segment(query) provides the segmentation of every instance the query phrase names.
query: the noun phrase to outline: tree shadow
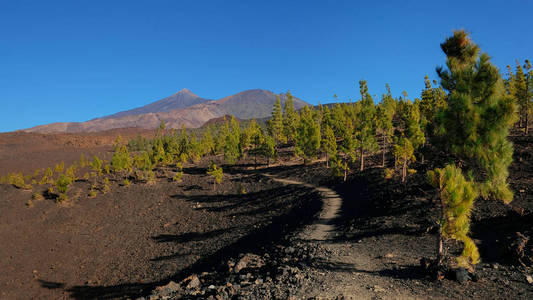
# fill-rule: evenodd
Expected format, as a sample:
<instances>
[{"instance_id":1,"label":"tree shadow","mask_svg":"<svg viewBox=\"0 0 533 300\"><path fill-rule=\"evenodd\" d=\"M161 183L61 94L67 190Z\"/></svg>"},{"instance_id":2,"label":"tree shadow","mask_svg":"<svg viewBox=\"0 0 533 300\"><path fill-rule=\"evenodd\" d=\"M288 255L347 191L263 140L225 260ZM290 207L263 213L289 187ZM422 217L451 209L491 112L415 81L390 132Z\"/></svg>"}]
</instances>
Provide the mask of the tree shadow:
<instances>
[{"instance_id":1,"label":"tree shadow","mask_svg":"<svg viewBox=\"0 0 533 300\"><path fill-rule=\"evenodd\" d=\"M477 244L481 257L484 262L491 263L497 262L503 264L516 264L518 257L511 252L510 247L516 232L524 233L533 229L533 212L522 216L509 209L508 215L482 219L475 222L471 225L471 236L480 241Z\"/></svg>"},{"instance_id":2,"label":"tree shadow","mask_svg":"<svg viewBox=\"0 0 533 300\"><path fill-rule=\"evenodd\" d=\"M267 209L269 205L279 197L283 196L292 198L292 207L285 213L273 218L269 218L267 224L263 226L247 226L248 232L240 238L208 255L203 256L191 265L164 279L145 283L139 282L108 286L75 286L67 289L71 297L78 299L99 299L122 298L132 298L149 295L155 287L164 285L171 281L179 282L193 273L199 274L205 271L211 271L216 268L222 268L226 261L239 253L251 252L278 244L287 234L312 222L321 208L321 201L317 193L311 193L308 188L283 186L276 189L244 195L187 196L188 201L206 203L210 203L224 201L233 202L233 208L243 206L252 201L262 204L263 208ZM153 238L155 242L164 243L179 243L192 240L204 240L217 237L217 234L221 234L225 230L216 230L206 233L192 233L180 235L160 235ZM186 255L177 253L162 257L154 258L155 261L175 258ZM256 208L241 213L257 214L260 210ZM268 200L263 199L266 195L270 195ZM231 209L230 205L222 209ZM298 192L296 196L290 193L294 192Z\"/></svg>"},{"instance_id":3,"label":"tree shadow","mask_svg":"<svg viewBox=\"0 0 533 300\"><path fill-rule=\"evenodd\" d=\"M64 288L65 284L64 283L48 281L43 280L39 279L38 280L39 284L44 288L49 289L59 289Z\"/></svg>"},{"instance_id":4,"label":"tree shadow","mask_svg":"<svg viewBox=\"0 0 533 300\"><path fill-rule=\"evenodd\" d=\"M224 232L235 229L237 227L231 227L231 228L215 230L206 232L190 232L179 235L163 234L152 237L152 239L157 243L167 243L171 242L178 243L184 243L192 241L200 241L212 238L224 233Z\"/></svg>"},{"instance_id":5,"label":"tree shadow","mask_svg":"<svg viewBox=\"0 0 533 300\"><path fill-rule=\"evenodd\" d=\"M411 265L403 266L395 265L391 268L387 268L379 270L373 271L365 270L357 268L354 264L342 262L333 262L326 259L319 258L317 259L312 259L309 263L310 267L317 270L332 272L355 273L364 273L377 276L381 276L399 279L405 279L418 280L426 278L426 274L423 269L419 266L409 266Z\"/></svg>"}]
</instances>

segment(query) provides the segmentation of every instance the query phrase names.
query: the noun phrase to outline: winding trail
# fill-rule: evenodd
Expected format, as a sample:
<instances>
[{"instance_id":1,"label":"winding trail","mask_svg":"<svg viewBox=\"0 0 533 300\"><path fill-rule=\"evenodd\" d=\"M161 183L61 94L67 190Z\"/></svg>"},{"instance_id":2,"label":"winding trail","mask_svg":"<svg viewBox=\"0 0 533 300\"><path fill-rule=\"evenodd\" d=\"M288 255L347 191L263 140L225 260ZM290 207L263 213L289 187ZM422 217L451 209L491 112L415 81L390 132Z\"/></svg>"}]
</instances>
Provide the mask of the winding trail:
<instances>
[{"instance_id":1,"label":"winding trail","mask_svg":"<svg viewBox=\"0 0 533 300\"><path fill-rule=\"evenodd\" d=\"M339 215L342 203L342 199L334 190L321 186L317 186L299 181L279 178L270 174L264 174L268 177L275 181L285 184L294 185L298 185L316 189L321 195L323 205L318 220L300 233L300 237L302 240L317 241L326 241L335 229L333 222Z\"/></svg>"}]
</instances>

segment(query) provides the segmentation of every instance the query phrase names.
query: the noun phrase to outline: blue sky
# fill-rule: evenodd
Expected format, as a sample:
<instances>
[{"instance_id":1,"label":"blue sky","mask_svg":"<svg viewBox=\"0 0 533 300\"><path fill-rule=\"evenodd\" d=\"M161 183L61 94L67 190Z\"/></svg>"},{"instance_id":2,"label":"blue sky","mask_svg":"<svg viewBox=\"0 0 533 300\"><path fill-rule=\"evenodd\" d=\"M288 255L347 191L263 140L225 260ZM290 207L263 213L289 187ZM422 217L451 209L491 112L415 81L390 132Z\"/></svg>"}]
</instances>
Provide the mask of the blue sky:
<instances>
[{"instance_id":1,"label":"blue sky","mask_svg":"<svg viewBox=\"0 0 533 300\"><path fill-rule=\"evenodd\" d=\"M445 63L439 45L455 29L463 28L471 32L473 40L493 57L493 62L504 71L507 64L514 64L515 59L533 59L533 28L530 24L533 1L236 1L46 1L2 0L0 7L0 131L10 131L58 121L82 121L140 106L187 88L202 97L216 99L248 89L261 88L278 93L290 90L296 96L313 104L333 101L332 95L337 94L341 99L358 98L358 80L367 79L371 94L379 96L384 92L385 83L389 83L395 97L407 90L410 98L419 97L425 73L435 80L435 67Z\"/></svg>"}]
</instances>

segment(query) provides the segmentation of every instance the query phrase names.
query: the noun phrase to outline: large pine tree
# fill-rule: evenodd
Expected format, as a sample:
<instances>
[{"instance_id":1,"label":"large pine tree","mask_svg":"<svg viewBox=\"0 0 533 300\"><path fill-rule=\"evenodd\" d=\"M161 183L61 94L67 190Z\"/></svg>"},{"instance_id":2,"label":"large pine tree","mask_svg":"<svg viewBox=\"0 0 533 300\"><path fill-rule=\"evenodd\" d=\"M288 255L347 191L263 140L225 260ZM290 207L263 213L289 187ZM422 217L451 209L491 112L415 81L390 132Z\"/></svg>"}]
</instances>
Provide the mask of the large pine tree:
<instances>
[{"instance_id":1,"label":"large pine tree","mask_svg":"<svg viewBox=\"0 0 533 300\"><path fill-rule=\"evenodd\" d=\"M505 93L504 85L499 71L490 61L490 57L485 53L480 54L479 47L471 41L466 31L460 30L440 45L447 57L446 64L448 68L438 67L437 72L441 80L442 87L448 92L447 107L439 115L440 133L444 135L448 148L457 159L460 166L464 165L468 170L473 172L478 182L482 182L481 195L486 198L493 197L507 203L512 200L513 194L507 183L508 167L512 161L513 145L507 138L510 128L516 119L514 100Z\"/></svg>"},{"instance_id":2,"label":"large pine tree","mask_svg":"<svg viewBox=\"0 0 533 300\"><path fill-rule=\"evenodd\" d=\"M441 264L443 252L441 238L446 237L462 241L464 245L463 254L456 259L459 266L468 268L480 261L476 246L468 236L470 211L479 192L484 198L492 197L508 203L512 200L513 194L506 181L508 176L508 167L512 160L513 146L507 139L509 129L516 119L514 101L505 91L499 70L491 64L488 54L481 54L477 45L471 41L467 33L463 30L457 31L440 46L447 57L447 70L440 66L437 70L443 88L448 91L447 107L440 112L436 118L439 123L439 132L443 137L444 144L455 158L458 165L449 164L443 169L436 169L428 173L430 182L440 190L441 216L437 263ZM467 181L462 174L464 169L468 175Z\"/></svg>"},{"instance_id":3,"label":"large pine tree","mask_svg":"<svg viewBox=\"0 0 533 300\"><path fill-rule=\"evenodd\" d=\"M355 129L356 135L356 146L358 149L360 157L360 170L364 171L364 162L365 152L374 152L378 147L375 135L376 131L375 125L376 109L372 98L368 91L367 83L364 79L359 82L360 88L361 99L358 104L359 106L356 115L356 119L357 121Z\"/></svg>"}]
</instances>

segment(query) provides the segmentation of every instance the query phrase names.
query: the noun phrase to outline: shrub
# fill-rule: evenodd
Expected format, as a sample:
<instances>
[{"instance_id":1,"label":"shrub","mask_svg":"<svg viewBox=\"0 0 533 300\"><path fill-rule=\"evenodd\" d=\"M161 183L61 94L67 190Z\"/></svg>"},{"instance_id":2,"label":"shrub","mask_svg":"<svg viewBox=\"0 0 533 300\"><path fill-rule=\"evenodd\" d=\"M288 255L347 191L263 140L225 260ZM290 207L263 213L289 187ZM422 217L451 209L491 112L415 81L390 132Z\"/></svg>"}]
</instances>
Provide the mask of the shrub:
<instances>
[{"instance_id":1,"label":"shrub","mask_svg":"<svg viewBox=\"0 0 533 300\"><path fill-rule=\"evenodd\" d=\"M183 176L183 172L181 171L177 171L179 172L176 172L172 179L175 182L181 182Z\"/></svg>"},{"instance_id":2,"label":"shrub","mask_svg":"<svg viewBox=\"0 0 533 300\"><path fill-rule=\"evenodd\" d=\"M106 177L105 176L104 181L102 188L102 193L105 194L110 191L110 183L108 178Z\"/></svg>"},{"instance_id":3,"label":"shrub","mask_svg":"<svg viewBox=\"0 0 533 300\"><path fill-rule=\"evenodd\" d=\"M91 168L94 172L98 174L98 175L102 173L102 161L96 156L94 156L91 164Z\"/></svg>"},{"instance_id":4,"label":"shrub","mask_svg":"<svg viewBox=\"0 0 533 300\"><path fill-rule=\"evenodd\" d=\"M32 200L42 200L45 198L42 196L43 195L37 192L36 192L32 194Z\"/></svg>"},{"instance_id":5,"label":"shrub","mask_svg":"<svg viewBox=\"0 0 533 300\"><path fill-rule=\"evenodd\" d=\"M385 168L387 169L384 169L384 178L387 179L391 179L393 177L394 173L394 169L389 168Z\"/></svg>"},{"instance_id":6,"label":"shrub","mask_svg":"<svg viewBox=\"0 0 533 300\"><path fill-rule=\"evenodd\" d=\"M22 173L13 173L8 175L7 182L9 184L11 184L17 188L22 189L31 189L31 185L26 185L25 182L24 177Z\"/></svg>"},{"instance_id":7,"label":"shrub","mask_svg":"<svg viewBox=\"0 0 533 300\"><path fill-rule=\"evenodd\" d=\"M49 166L45 171L43 176L39 184L52 184L53 182L53 171Z\"/></svg>"},{"instance_id":8,"label":"shrub","mask_svg":"<svg viewBox=\"0 0 533 300\"><path fill-rule=\"evenodd\" d=\"M66 199L67 201L67 198L66 194L62 193L60 193L56 199L56 203L60 203L65 201Z\"/></svg>"},{"instance_id":9,"label":"shrub","mask_svg":"<svg viewBox=\"0 0 533 300\"><path fill-rule=\"evenodd\" d=\"M155 183L155 175L153 171L151 170L149 170L145 172L144 177L146 181L148 184L152 184Z\"/></svg>"},{"instance_id":10,"label":"shrub","mask_svg":"<svg viewBox=\"0 0 533 300\"><path fill-rule=\"evenodd\" d=\"M64 170L64 162L63 162L56 164L54 168L54 171L57 173L62 173Z\"/></svg>"},{"instance_id":11,"label":"shrub","mask_svg":"<svg viewBox=\"0 0 533 300\"><path fill-rule=\"evenodd\" d=\"M65 194L68 190L69 185L72 183L72 179L68 176L62 173L56 181L56 187L59 193L61 194Z\"/></svg>"},{"instance_id":12,"label":"shrub","mask_svg":"<svg viewBox=\"0 0 533 300\"><path fill-rule=\"evenodd\" d=\"M71 165L65 172L65 175L70 178L73 183L77 178L76 177L76 175L77 167L75 165Z\"/></svg>"},{"instance_id":13,"label":"shrub","mask_svg":"<svg viewBox=\"0 0 533 300\"><path fill-rule=\"evenodd\" d=\"M80 157L80 167L82 168L86 167L88 163L86 159L85 158L84 154L82 153Z\"/></svg>"},{"instance_id":14,"label":"shrub","mask_svg":"<svg viewBox=\"0 0 533 300\"><path fill-rule=\"evenodd\" d=\"M123 184L124 186L128 187L132 184L131 183L128 179L124 179Z\"/></svg>"},{"instance_id":15,"label":"shrub","mask_svg":"<svg viewBox=\"0 0 533 300\"><path fill-rule=\"evenodd\" d=\"M110 174L110 169L111 167L109 163L106 163L104 166L105 175L106 174Z\"/></svg>"}]
</instances>

